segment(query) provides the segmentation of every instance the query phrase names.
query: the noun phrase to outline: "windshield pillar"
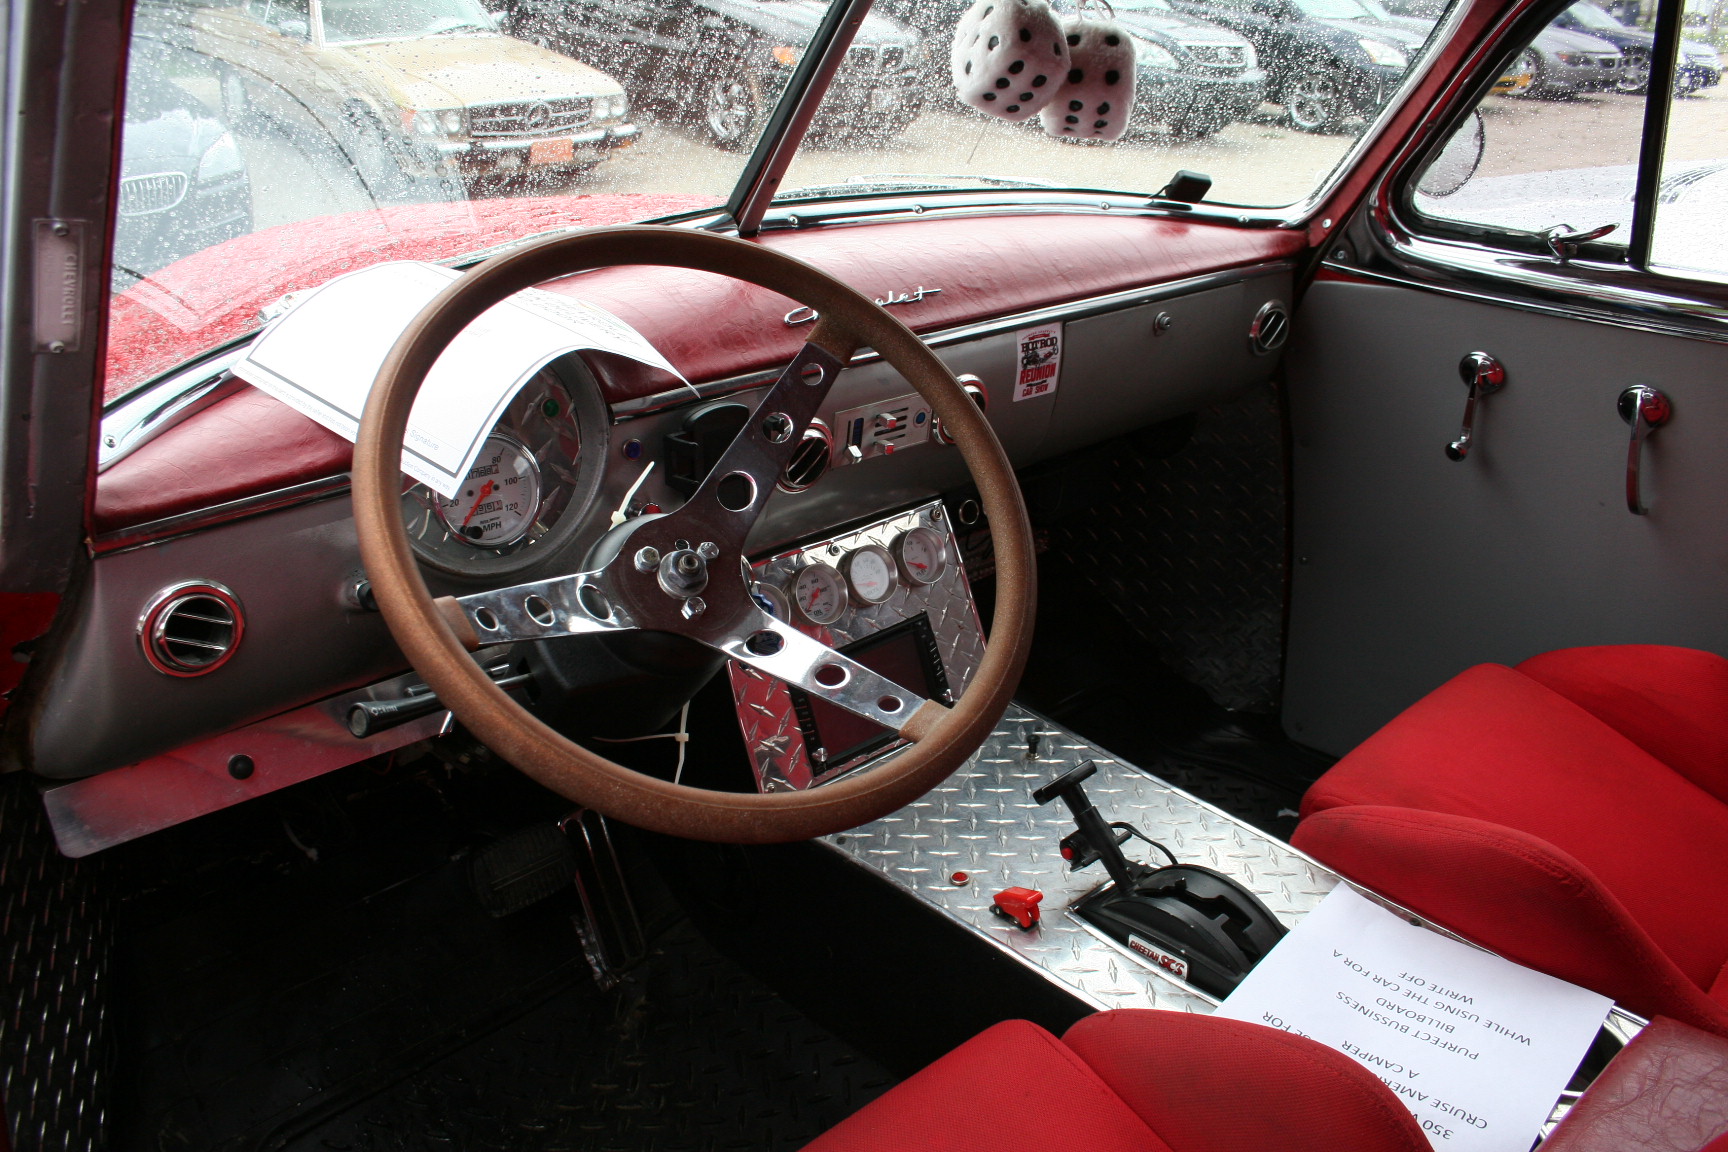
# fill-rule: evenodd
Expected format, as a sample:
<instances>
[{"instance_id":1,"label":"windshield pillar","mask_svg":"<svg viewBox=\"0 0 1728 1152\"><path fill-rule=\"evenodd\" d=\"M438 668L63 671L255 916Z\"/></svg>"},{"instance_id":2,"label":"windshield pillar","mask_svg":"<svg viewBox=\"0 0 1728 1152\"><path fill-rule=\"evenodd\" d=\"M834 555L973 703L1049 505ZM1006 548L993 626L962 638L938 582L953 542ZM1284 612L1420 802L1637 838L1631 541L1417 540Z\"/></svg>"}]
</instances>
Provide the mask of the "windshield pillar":
<instances>
[{"instance_id":1,"label":"windshield pillar","mask_svg":"<svg viewBox=\"0 0 1728 1152\"><path fill-rule=\"evenodd\" d=\"M760 231L761 221L813 119L872 4L872 0L844 0L832 5L803 55L726 207L742 237L752 237Z\"/></svg>"},{"instance_id":2,"label":"windshield pillar","mask_svg":"<svg viewBox=\"0 0 1728 1152\"><path fill-rule=\"evenodd\" d=\"M5 256L0 281L0 541L0 591L62 591L81 552L97 415L112 182L125 48L126 12L118 0L59 5L10 0L3 36L6 70L0 141L0 198Z\"/></svg>"}]
</instances>

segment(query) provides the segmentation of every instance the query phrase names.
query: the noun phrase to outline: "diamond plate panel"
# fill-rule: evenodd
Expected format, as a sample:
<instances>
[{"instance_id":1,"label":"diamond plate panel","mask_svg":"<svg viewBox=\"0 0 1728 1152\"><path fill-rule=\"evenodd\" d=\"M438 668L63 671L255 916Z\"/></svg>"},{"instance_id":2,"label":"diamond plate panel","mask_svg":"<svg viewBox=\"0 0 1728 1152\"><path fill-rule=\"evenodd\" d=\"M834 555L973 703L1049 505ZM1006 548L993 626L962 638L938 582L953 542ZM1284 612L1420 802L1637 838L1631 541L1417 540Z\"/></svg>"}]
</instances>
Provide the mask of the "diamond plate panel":
<instances>
[{"instance_id":1,"label":"diamond plate panel","mask_svg":"<svg viewBox=\"0 0 1728 1152\"><path fill-rule=\"evenodd\" d=\"M69 860L57 853L40 798L21 773L0 784L0 1025L0 1090L14 1152L98 1152L108 1146L106 1126L111 1074L107 1012L110 924L106 895L96 882L101 863Z\"/></svg>"},{"instance_id":2,"label":"diamond plate panel","mask_svg":"<svg viewBox=\"0 0 1728 1152\"><path fill-rule=\"evenodd\" d=\"M1211 867L1245 884L1288 926L1293 926L1340 882L1337 876L1281 842L1174 787L1119 762L1089 743L1015 704L977 754L942 786L891 816L825 840L838 851L883 874L1016 959L1038 970L1097 1008L1147 1007L1210 1012L1217 1002L1092 930L1068 910L1107 880L1101 866L1071 874L1056 847L1073 825L1064 804L1038 805L1030 797L1036 787L1090 759L1099 769L1086 789L1109 819L1130 821L1185 862ZM1015 884L1043 891L1043 923L1027 932L991 912L992 894ZM950 878L959 871L969 874L967 884L955 885Z\"/></svg>"},{"instance_id":3,"label":"diamond plate panel","mask_svg":"<svg viewBox=\"0 0 1728 1152\"><path fill-rule=\"evenodd\" d=\"M1027 490L1028 505L1051 507L1034 521L1049 532L1050 549L1043 563L1069 563L1122 613L1130 628L1176 673L1205 691L1220 707L1265 713L1276 709L1281 685L1286 539L1286 497L1281 424L1275 392L1257 387L1238 399L1199 412L1191 438L1177 451L1148 451L1142 439L1131 436L1089 451L1074 470L1051 474L1050 481L1081 497L1056 500L1035 481Z\"/></svg>"},{"instance_id":4,"label":"diamond plate panel","mask_svg":"<svg viewBox=\"0 0 1728 1152\"><path fill-rule=\"evenodd\" d=\"M894 594L879 606L849 604L844 615L831 626L815 626L794 616L793 624L828 646L837 648L925 613L931 625L951 691L958 694L969 684L984 653L984 636L958 547L939 499L855 531L809 544L752 564L754 579L785 590L799 569L816 560L837 567L846 553L869 543L890 550L899 535L919 525L934 530L946 540L948 563L941 577L930 585L917 585L901 578ZM738 662L729 662L728 670L743 735L761 791L803 789L836 777L883 752L879 750L843 763L813 763L785 683Z\"/></svg>"}]
</instances>

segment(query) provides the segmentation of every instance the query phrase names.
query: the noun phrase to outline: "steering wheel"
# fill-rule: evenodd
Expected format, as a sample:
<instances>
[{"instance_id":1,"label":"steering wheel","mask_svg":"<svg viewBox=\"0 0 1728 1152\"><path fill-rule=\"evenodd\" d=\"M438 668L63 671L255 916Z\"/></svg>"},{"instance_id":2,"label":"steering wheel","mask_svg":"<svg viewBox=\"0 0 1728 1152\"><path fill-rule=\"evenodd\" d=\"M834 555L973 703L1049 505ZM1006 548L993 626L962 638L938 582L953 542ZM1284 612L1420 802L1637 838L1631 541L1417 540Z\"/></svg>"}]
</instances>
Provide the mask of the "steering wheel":
<instances>
[{"instance_id":1,"label":"steering wheel","mask_svg":"<svg viewBox=\"0 0 1728 1152\"><path fill-rule=\"evenodd\" d=\"M802 261L742 240L662 226L618 226L551 237L480 263L432 300L400 337L382 366L363 413L353 464L353 500L362 558L382 614L406 658L450 710L498 755L554 792L627 823L682 837L729 843L780 843L841 831L894 812L941 782L982 744L1009 704L1028 653L1035 600L1033 548L1027 515L1010 463L984 417L943 364L911 331L867 297ZM579 271L619 265L656 265L719 273L783 295L819 313L819 322L697 490L673 513L627 520L601 541L594 569L456 598L430 596L410 547L402 519L400 458L410 408L425 377L442 351L471 320L520 290ZM872 347L927 400L970 469L993 532L998 588L988 647L969 687L951 708L921 697L765 612L750 594L745 538L839 371L862 346ZM680 634L896 732L911 744L883 762L808 791L743 794L692 788L635 772L582 747L538 720L496 685L469 653L483 646L634 629Z\"/></svg>"}]
</instances>

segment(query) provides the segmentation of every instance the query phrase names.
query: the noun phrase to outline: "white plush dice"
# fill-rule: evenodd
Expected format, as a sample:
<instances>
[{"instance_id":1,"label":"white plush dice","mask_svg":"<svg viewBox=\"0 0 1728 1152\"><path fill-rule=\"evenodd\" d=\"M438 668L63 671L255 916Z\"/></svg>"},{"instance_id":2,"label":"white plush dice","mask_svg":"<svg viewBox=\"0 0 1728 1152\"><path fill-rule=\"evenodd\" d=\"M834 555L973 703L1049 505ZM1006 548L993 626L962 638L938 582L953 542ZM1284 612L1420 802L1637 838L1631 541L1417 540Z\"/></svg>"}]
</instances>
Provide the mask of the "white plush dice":
<instances>
[{"instance_id":1,"label":"white plush dice","mask_svg":"<svg viewBox=\"0 0 1728 1152\"><path fill-rule=\"evenodd\" d=\"M960 101L992 116L1016 122L1028 120L1047 105L1070 71L1070 51L1059 23L1045 0L978 0L959 21L952 50L952 73Z\"/></svg>"},{"instance_id":2,"label":"white plush dice","mask_svg":"<svg viewBox=\"0 0 1728 1152\"><path fill-rule=\"evenodd\" d=\"M1041 124L1048 135L1066 139L1113 141L1122 136L1132 115L1136 88L1135 49L1130 35L1113 20L1074 17L1064 21L1063 30L1071 62L1060 91L1041 111Z\"/></svg>"}]
</instances>

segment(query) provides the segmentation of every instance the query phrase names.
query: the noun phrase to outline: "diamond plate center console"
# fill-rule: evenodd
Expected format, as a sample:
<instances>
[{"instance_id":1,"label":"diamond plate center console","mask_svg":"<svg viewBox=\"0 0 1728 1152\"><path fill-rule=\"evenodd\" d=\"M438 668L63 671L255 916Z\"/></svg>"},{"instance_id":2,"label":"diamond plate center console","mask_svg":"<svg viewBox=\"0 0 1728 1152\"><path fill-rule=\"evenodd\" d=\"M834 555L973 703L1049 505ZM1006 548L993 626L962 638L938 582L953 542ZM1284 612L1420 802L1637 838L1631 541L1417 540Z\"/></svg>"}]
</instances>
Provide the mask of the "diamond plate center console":
<instances>
[{"instance_id":1,"label":"diamond plate center console","mask_svg":"<svg viewBox=\"0 0 1728 1152\"><path fill-rule=\"evenodd\" d=\"M868 526L781 553L752 564L755 594L765 608L823 643L842 651L919 695L951 703L970 682L985 651L982 629L948 518L940 501L933 501ZM799 790L823 783L905 745L891 733L796 691L781 681L734 661L728 669L742 732L761 791Z\"/></svg>"}]
</instances>

